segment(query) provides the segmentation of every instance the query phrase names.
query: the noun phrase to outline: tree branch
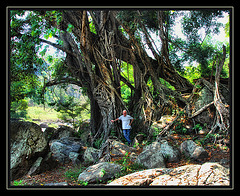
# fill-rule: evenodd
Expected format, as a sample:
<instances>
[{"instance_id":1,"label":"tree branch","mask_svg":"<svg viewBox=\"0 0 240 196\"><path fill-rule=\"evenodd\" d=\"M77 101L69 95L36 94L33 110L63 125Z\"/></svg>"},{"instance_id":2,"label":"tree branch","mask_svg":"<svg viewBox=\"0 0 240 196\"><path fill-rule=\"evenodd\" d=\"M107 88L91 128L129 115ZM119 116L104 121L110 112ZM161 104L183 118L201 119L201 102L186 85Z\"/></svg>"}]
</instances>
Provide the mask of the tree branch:
<instances>
[{"instance_id":1,"label":"tree branch","mask_svg":"<svg viewBox=\"0 0 240 196\"><path fill-rule=\"evenodd\" d=\"M81 82L75 80L71 78L63 78L60 80L58 80L54 79L56 80L51 80L46 83L43 88L56 85L66 83L74 84L78 86L82 87L82 86Z\"/></svg>"},{"instance_id":2,"label":"tree branch","mask_svg":"<svg viewBox=\"0 0 240 196\"><path fill-rule=\"evenodd\" d=\"M198 115L206 109L213 104L214 104L214 101L211 102L200 109L192 115L188 118L192 118Z\"/></svg>"},{"instance_id":3,"label":"tree branch","mask_svg":"<svg viewBox=\"0 0 240 196\"><path fill-rule=\"evenodd\" d=\"M135 87L133 87L131 83L125 78L121 75L120 76L120 80L126 84L130 89L135 91Z\"/></svg>"},{"instance_id":4,"label":"tree branch","mask_svg":"<svg viewBox=\"0 0 240 196\"><path fill-rule=\"evenodd\" d=\"M48 44L63 51L76 57L78 56L71 51L70 50L59 45L54 43L40 38L40 41Z\"/></svg>"}]
</instances>

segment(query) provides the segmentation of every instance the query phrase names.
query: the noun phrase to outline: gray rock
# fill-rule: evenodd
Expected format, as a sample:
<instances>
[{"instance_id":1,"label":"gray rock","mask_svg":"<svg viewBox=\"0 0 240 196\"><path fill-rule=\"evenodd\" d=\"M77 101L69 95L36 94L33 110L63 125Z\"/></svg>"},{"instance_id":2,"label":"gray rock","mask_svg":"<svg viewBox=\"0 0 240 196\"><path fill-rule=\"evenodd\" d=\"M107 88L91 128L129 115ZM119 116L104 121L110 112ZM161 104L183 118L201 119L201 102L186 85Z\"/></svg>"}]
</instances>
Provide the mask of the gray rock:
<instances>
[{"instance_id":1,"label":"gray rock","mask_svg":"<svg viewBox=\"0 0 240 196\"><path fill-rule=\"evenodd\" d=\"M47 142L39 125L36 124L31 122L13 121L11 121L10 124L10 172L11 180L17 179L18 178L26 174L34 163L38 158L40 156L42 156L46 154L47 150Z\"/></svg>"},{"instance_id":2,"label":"gray rock","mask_svg":"<svg viewBox=\"0 0 240 196\"><path fill-rule=\"evenodd\" d=\"M194 141L190 140L188 140L184 141L180 146L180 149L181 153L182 153L186 156L196 160L200 160L208 157L208 153L204 150L204 148L197 145Z\"/></svg>"},{"instance_id":3,"label":"gray rock","mask_svg":"<svg viewBox=\"0 0 240 196\"><path fill-rule=\"evenodd\" d=\"M57 160L62 163L65 163L70 161L69 156L70 152L76 152L76 153L80 152L83 145L83 144L79 138L73 137L67 137L59 140L55 140L50 143L50 149L53 154L53 157Z\"/></svg>"},{"instance_id":4,"label":"gray rock","mask_svg":"<svg viewBox=\"0 0 240 196\"><path fill-rule=\"evenodd\" d=\"M136 159L136 162L143 165L148 168L156 168L165 167L165 163L164 158L161 151L161 144L158 142L153 142L153 143L145 147L143 151L140 153Z\"/></svg>"},{"instance_id":5,"label":"gray rock","mask_svg":"<svg viewBox=\"0 0 240 196\"><path fill-rule=\"evenodd\" d=\"M209 103L213 101L214 96L212 92L206 87L205 87L201 90L200 90L198 99L197 100L194 104L193 111L192 109L192 114L200 109ZM194 118L197 122L204 124L205 122L207 125L211 125L214 118L208 110L205 110Z\"/></svg>"},{"instance_id":6,"label":"gray rock","mask_svg":"<svg viewBox=\"0 0 240 196\"><path fill-rule=\"evenodd\" d=\"M54 134L54 132L57 130L55 128L51 127L47 127L43 133L43 134L49 144L50 139L51 141Z\"/></svg>"},{"instance_id":7,"label":"gray rock","mask_svg":"<svg viewBox=\"0 0 240 196\"><path fill-rule=\"evenodd\" d=\"M28 172L27 176L28 174L29 176L33 174L38 170L39 170L41 164L43 159L42 157L39 157L32 166Z\"/></svg>"},{"instance_id":8,"label":"gray rock","mask_svg":"<svg viewBox=\"0 0 240 196\"><path fill-rule=\"evenodd\" d=\"M170 146L166 140L162 140L160 141L161 145L160 146L160 150L163 156L167 162L178 162L179 160L180 154L178 150L173 148L171 145Z\"/></svg>"},{"instance_id":9,"label":"gray rock","mask_svg":"<svg viewBox=\"0 0 240 196\"><path fill-rule=\"evenodd\" d=\"M117 164L107 162L103 162L91 166L89 167L80 174L78 178L78 181L82 181L90 183L94 183L108 180L114 177L115 177L121 172L122 166L121 166Z\"/></svg>"},{"instance_id":10,"label":"gray rock","mask_svg":"<svg viewBox=\"0 0 240 196\"><path fill-rule=\"evenodd\" d=\"M85 162L92 163L96 162L98 159L98 155L100 151L99 149L96 149L92 147L88 147L85 151L83 155L83 158Z\"/></svg>"},{"instance_id":11,"label":"gray rock","mask_svg":"<svg viewBox=\"0 0 240 196\"><path fill-rule=\"evenodd\" d=\"M60 127L54 131L54 132L51 137L51 140L55 139L56 140L63 138L69 137L73 137L75 132L74 129L73 129L70 127L66 126L62 126Z\"/></svg>"},{"instance_id":12,"label":"gray rock","mask_svg":"<svg viewBox=\"0 0 240 196\"><path fill-rule=\"evenodd\" d=\"M79 161L80 157L79 159L80 155L80 154L76 152L70 152L69 155L69 159L74 163L72 164L77 165L80 163L80 159Z\"/></svg>"}]
</instances>

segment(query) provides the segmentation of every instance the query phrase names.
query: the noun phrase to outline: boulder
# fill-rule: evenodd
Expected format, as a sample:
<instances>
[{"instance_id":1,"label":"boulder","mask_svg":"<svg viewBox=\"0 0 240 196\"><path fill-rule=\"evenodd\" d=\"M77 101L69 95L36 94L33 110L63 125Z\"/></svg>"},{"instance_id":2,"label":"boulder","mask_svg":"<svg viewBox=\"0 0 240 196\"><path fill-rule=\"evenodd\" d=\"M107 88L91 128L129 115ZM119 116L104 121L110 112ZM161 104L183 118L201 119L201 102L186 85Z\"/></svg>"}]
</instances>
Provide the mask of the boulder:
<instances>
[{"instance_id":1,"label":"boulder","mask_svg":"<svg viewBox=\"0 0 240 196\"><path fill-rule=\"evenodd\" d=\"M47 142L44 136L40 126L36 124L31 122L15 121L10 121L10 172L11 180L13 180L25 175L40 156L44 156L47 152L48 149Z\"/></svg>"},{"instance_id":2,"label":"boulder","mask_svg":"<svg viewBox=\"0 0 240 196\"><path fill-rule=\"evenodd\" d=\"M212 102L214 97L213 92L210 91L207 87L203 87L198 93L199 95L197 101L195 101L194 106L192 111L192 115L193 114L203 107L211 102ZM194 120L195 120L199 123L210 125L212 124L212 120L213 121L215 116L213 116L209 110L205 110L194 118Z\"/></svg>"},{"instance_id":3,"label":"boulder","mask_svg":"<svg viewBox=\"0 0 240 196\"><path fill-rule=\"evenodd\" d=\"M136 163L142 164L143 165L148 168L156 168L165 167L165 163L163 155L161 151L161 144L158 142L153 142L153 143L145 147L143 151L138 155L136 159Z\"/></svg>"},{"instance_id":4,"label":"boulder","mask_svg":"<svg viewBox=\"0 0 240 196\"><path fill-rule=\"evenodd\" d=\"M201 167L198 174L198 185L230 185L230 182L229 169L228 169L217 163L213 162L206 162L208 163L204 163Z\"/></svg>"},{"instance_id":5,"label":"boulder","mask_svg":"<svg viewBox=\"0 0 240 196\"><path fill-rule=\"evenodd\" d=\"M164 174L167 169L168 168L154 168L156 169L151 169L140 171L133 173L127 175L114 180L110 183L106 185L108 186L120 185L127 186L125 185L132 186L146 186L150 184L153 180L155 178L162 174Z\"/></svg>"},{"instance_id":6,"label":"boulder","mask_svg":"<svg viewBox=\"0 0 240 196\"><path fill-rule=\"evenodd\" d=\"M53 136L56 130L55 128L51 127L47 127L43 133L44 136L48 143L49 143L49 141L53 139Z\"/></svg>"},{"instance_id":7,"label":"boulder","mask_svg":"<svg viewBox=\"0 0 240 196\"><path fill-rule=\"evenodd\" d=\"M90 166L79 175L78 180L78 181L82 181L90 183L95 183L105 181L117 176L121 171L122 168L123 167L117 164L107 162L103 162L101 163L100 163Z\"/></svg>"},{"instance_id":8,"label":"boulder","mask_svg":"<svg viewBox=\"0 0 240 196\"><path fill-rule=\"evenodd\" d=\"M191 158L195 160L201 160L208 157L208 154L203 147L198 146L194 141L190 140L188 140L184 141L180 146L180 150L182 154L183 153L186 156Z\"/></svg>"},{"instance_id":9,"label":"boulder","mask_svg":"<svg viewBox=\"0 0 240 196\"><path fill-rule=\"evenodd\" d=\"M154 186L154 185L161 186L169 186L167 185L174 186L201 186L205 185L216 186L214 185L229 186L230 182L229 170L220 165L221 164L208 162L201 165L187 165L175 168L162 168L150 169L137 172L124 176L115 180L107 185L124 185L149 186L147 185Z\"/></svg>"},{"instance_id":10,"label":"boulder","mask_svg":"<svg viewBox=\"0 0 240 196\"><path fill-rule=\"evenodd\" d=\"M193 186L198 184L198 172L201 167L201 165L186 165L180 167L171 169L167 172L162 175L161 175L154 179L150 185L191 185Z\"/></svg>"},{"instance_id":11,"label":"boulder","mask_svg":"<svg viewBox=\"0 0 240 196\"><path fill-rule=\"evenodd\" d=\"M136 149L132 147L130 147L119 141L113 140L112 139L111 148L112 146L111 151L111 155L114 156L125 156L127 152L128 153L136 152Z\"/></svg>"},{"instance_id":12,"label":"boulder","mask_svg":"<svg viewBox=\"0 0 240 196\"><path fill-rule=\"evenodd\" d=\"M32 166L28 172L27 176L28 175L29 176L33 174L39 169L43 159L42 157L39 157Z\"/></svg>"},{"instance_id":13,"label":"boulder","mask_svg":"<svg viewBox=\"0 0 240 196\"><path fill-rule=\"evenodd\" d=\"M63 138L69 137L73 137L75 132L74 129L70 128L72 127L64 126L60 126L59 128L55 130L51 137L51 140L55 140L53 139L57 140Z\"/></svg>"},{"instance_id":14,"label":"boulder","mask_svg":"<svg viewBox=\"0 0 240 196\"><path fill-rule=\"evenodd\" d=\"M99 149L96 149L92 147L88 147L85 151L83 155L83 158L85 162L89 163L93 163L97 161L98 159L98 155L100 151Z\"/></svg>"},{"instance_id":15,"label":"boulder","mask_svg":"<svg viewBox=\"0 0 240 196\"><path fill-rule=\"evenodd\" d=\"M153 143L145 147L144 148L142 153L140 153L136 160L136 162L141 164L149 168L165 167L165 162L178 162L180 157L180 154L178 150L174 148L170 145L169 144L167 140L161 139L163 140L153 142Z\"/></svg>"},{"instance_id":16,"label":"boulder","mask_svg":"<svg viewBox=\"0 0 240 196\"><path fill-rule=\"evenodd\" d=\"M75 157L70 155L70 158L69 156L70 152L74 152L78 153L81 152L83 145L83 141L82 143L81 139L74 137L66 137L58 140L54 140L51 142L50 143L50 149L53 154L53 157L58 161L62 163L65 163L71 161L71 157Z\"/></svg>"},{"instance_id":17,"label":"boulder","mask_svg":"<svg viewBox=\"0 0 240 196\"><path fill-rule=\"evenodd\" d=\"M81 154L76 152L70 152L68 157L72 162L75 166L76 165L80 164Z\"/></svg>"},{"instance_id":18,"label":"boulder","mask_svg":"<svg viewBox=\"0 0 240 196\"><path fill-rule=\"evenodd\" d=\"M99 162L110 162L111 160L111 158L115 158L122 157L126 156L128 154L129 158L130 156L131 161L134 161L136 158L137 157L136 152L137 151L136 148L130 147L121 142L116 140L117 139L110 139L110 138L106 140L106 141L102 146L99 152L98 158L99 156Z\"/></svg>"},{"instance_id":19,"label":"boulder","mask_svg":"<svg viewBox=\"0 0 240 196\"><path fill-rule=\"evenodd\" d=\"M212 163L208 162L201 165L187 165L176 168L173 169L170 173L162 175L154 179L152 183L149 185L173 185L177 186L182 185L190 185L194 186L201 185L208 185L212 186L217 185L228 186L230 185L229 170L217 163Z\"/></svg>"},{"instance_id":20,"label":"boulder","mask_svg":"<svg viewBox=\"0 0 240 196\"><path fill-rule=\"evenodd\" d=\"M173 148L167 141L168 140L160 140L160 150L163 156L167 162L178 162L180 157L180 154L178 150Z\"/></svg>"}]
</instances>

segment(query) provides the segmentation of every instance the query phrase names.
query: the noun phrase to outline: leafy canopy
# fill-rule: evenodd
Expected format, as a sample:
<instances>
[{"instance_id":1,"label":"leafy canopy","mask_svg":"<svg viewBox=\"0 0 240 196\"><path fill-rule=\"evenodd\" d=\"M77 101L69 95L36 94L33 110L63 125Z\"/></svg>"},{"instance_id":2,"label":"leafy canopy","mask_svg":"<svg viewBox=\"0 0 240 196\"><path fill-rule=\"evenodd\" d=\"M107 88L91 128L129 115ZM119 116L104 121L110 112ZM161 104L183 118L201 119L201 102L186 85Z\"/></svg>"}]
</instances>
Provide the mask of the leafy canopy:
<instances>
[{"instance_id":1,"label":"leafy canopy","mask_svg":"<svg viewBox=\"0 0 240 196\"><path fill-rule=\"evenodd\" d=\"M58 80L71 76L70 71L65 67L63 59L57 59L47 54L46 40L55 39L54 43L60 47L64 44L60 37L61 31L59 27L61 23L63 10L10 10L10 69L11 82L10 97L11 101L19 101L27 97L41 97L43 78L39 78L44 69L49 71L51 79ZM169 57L175 69L183 74L193 72L183 66L185 62L197 62L200 68L193 70L198 72L202 76L208 76L211 72L211 63L217 60L217 56L222 52L218 45L210 41L214 34L219 33L219 28L223 25L216 20L223 17L224 13L228 13L228 10L216 9L201 9L197 10L165 10L163 13L163 26L167 35L168 43ZM158 14L157 10L119 10L116 17L121 21L123 25L126 25L135 36L138 42L147 50L146 41L143 35L144 30L142 24L144 24L151 35L156 35L153 40L156 51L160 48L161 42L160 37ZM128 66L123 63L121 72L128 78L132 85L134 80L131 65ZM129 88L122 83L121 93L127 103L131 96L131 92ZM178 36L175 28L177 21L181 23L182 32L185 37ZM97 33L89 13L90 29L93 34ZM75 27L70 22L66 29L71 34ZM229 22L225 27L225 31L229 33ZM127 38L127 34L121 26L118 27L122 30ZM181 20L176 20L181 17Z\"/></svg>"}]
</instances>

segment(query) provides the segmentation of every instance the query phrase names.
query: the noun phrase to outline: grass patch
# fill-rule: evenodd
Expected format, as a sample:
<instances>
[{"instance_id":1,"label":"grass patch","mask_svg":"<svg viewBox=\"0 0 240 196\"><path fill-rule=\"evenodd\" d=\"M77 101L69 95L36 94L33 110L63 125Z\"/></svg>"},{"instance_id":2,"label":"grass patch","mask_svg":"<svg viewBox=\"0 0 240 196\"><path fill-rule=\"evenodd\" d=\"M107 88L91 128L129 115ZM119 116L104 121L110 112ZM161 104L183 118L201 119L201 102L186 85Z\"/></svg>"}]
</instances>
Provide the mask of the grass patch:
<instances>
[{"instance_id":1,"label":"grass patch","mask_svg":"<svg viewBox=\"0 0 240 196\"><path fill-rule=\"evenodd\" d=\"M58 117L59 113L55 111L56 110L49 108L45 108L45 110L43 106L30 106L32 107L28 107L27 112L27 118L30 119L40 119L42 121L54 121L58 120Z\"/></svg>"}]
</instances>

